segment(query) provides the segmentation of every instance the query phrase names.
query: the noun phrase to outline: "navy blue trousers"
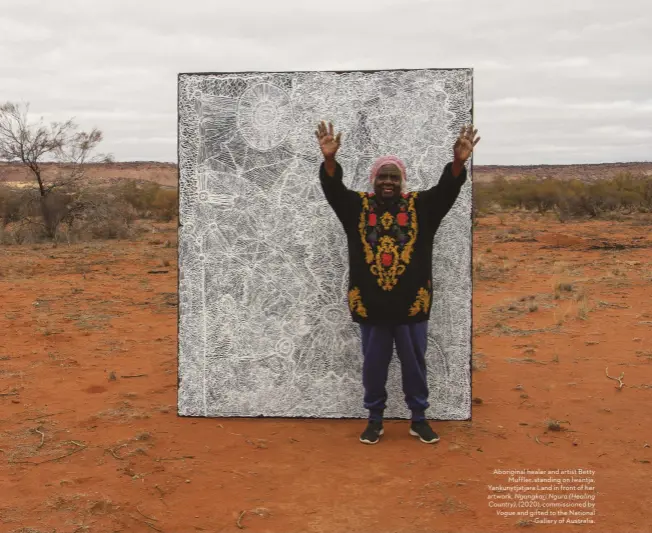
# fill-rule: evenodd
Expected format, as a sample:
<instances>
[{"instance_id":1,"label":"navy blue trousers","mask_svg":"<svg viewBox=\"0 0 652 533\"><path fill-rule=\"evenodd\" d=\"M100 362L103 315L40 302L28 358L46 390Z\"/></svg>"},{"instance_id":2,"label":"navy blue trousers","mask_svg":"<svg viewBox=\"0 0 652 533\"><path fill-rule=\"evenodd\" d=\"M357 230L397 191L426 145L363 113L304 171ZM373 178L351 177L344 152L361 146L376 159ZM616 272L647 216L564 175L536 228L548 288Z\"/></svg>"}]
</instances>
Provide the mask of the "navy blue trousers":
<instances>
[{"instance_id":1,"label":"navy blue trousers","mask_svg":"<svg viewBox=\"0 0 652 533\"><path fill-rule=\"evenodd\" d=\"M412 414L412 421L425 420L425 410L429 407L428 398L428 389L425 356L427 345L427 336L428 320L418 323L396 326L384 326L360 324L362 341L363 363L364 406L369 412L369 420L382 420L387 400L386 385L389 367L395 343L401 367L402 383L406 403Z\"/></svg>"}]
</instances>

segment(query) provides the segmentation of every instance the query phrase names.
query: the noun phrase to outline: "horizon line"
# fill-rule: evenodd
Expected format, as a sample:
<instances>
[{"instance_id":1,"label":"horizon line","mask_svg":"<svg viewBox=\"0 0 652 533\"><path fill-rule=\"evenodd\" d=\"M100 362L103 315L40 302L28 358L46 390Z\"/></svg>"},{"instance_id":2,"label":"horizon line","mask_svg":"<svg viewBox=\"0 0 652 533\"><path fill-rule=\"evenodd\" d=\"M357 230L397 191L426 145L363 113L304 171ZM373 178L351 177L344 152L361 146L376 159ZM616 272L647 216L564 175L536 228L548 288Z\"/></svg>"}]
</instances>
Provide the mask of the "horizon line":
<instances>
[{"instance_id":1,"label":"horizon line","mask_svg":"<svg viewBox=\"0 0 652 533\"><path fill-rule=\"evenodd\" d=\"M484 164L472 162L474 167L519 167L542 166L562 166L591 165L595 166L602 165L637 164L652 164L652 160L647 161L641 160L633 160L631 161L620 161L588 162L558 163L534 163L520 164L498 163ZM165 161L141 159L135 160L117 160L109 162L95 162L85 163L85 165L100 165L123 164L154 164L173 165L178 166L178 162L174 161ZM44 161L39 164L50 165L69 165L75 163L70 163L50 161ZM27 165L20 161L0 161L0 165Z\"/></svg>"}]
</instances>

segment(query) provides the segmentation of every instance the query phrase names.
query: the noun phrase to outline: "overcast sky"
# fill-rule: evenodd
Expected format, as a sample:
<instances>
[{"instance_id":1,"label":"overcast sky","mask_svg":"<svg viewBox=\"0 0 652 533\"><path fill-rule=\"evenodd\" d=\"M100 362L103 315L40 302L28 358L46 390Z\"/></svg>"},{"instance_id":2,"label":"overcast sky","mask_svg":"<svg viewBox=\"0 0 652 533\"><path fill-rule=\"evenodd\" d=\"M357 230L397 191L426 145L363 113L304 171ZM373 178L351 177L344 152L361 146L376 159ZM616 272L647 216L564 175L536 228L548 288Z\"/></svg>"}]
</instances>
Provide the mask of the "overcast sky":
<instances>
[{"instance_id":1,"label":"overcast sky","mask_svg":"<svg viewBox=\"0 0 652 533\"><path fill-rule=\"evenodd\" d=\"M101 150L112 153L116 160L176 161L176 86L178 72L325 70L462 67L474 69L475 122L482 138L474 158L475 164L535 164L652 161L652 3L647 0L490 0L208 0L39 0L0 0L0 101L29 102L36 119L42 115L47 121L74 118L84 128L98 127L106 134Z\"/></svg>"}]
</instances>

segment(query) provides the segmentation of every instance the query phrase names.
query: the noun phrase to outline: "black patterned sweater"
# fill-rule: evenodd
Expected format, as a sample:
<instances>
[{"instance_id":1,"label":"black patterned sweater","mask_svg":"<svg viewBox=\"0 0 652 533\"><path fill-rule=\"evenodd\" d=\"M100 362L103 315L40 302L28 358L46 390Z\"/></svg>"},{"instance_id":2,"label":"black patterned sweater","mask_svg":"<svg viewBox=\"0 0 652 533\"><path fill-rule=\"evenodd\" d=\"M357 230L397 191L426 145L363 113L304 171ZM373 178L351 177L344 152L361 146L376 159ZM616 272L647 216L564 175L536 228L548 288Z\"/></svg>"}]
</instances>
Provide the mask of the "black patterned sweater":
<instances>
[{"instance_id":1,"label":"black patterned sweater","mask_svg":"<svg viewBox=\"0 0 652 533\"><path fill-rule=\"evenodd\" d=\"M343 169L338 162L334 176L328 176L323 162L320 168L320 181L326 198L341 222L347 236L349 265L348 301L352 320L358 323L397 325L426 321L430 315L432 299L432 260L434 236L442 221L453 205L467 177L466 167L457 178L452 175L452 163L447 164L437 185L423 191L404 193L395 201L388 203L379 201L373 192L355 192L343 185Z\"/></svg>"}]
</instances>

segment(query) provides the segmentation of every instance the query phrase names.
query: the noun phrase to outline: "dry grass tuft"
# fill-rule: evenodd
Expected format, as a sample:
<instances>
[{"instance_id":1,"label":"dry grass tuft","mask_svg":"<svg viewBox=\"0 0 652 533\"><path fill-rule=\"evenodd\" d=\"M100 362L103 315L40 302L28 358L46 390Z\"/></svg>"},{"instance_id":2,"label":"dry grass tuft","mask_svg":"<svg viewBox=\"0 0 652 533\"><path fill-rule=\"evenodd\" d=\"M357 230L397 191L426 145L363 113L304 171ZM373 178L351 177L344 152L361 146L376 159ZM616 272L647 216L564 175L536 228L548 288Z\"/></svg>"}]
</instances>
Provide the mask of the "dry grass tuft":
<instances>
[{"instance_id":1,"label":"dry grass tuft","mask_svg":"<svg viewBox=\"0 0 652 533\"><path fill-rule=\"evenodd\" d=\"M508 358L506 359L508 363L531 363L544 365L548 363L540 361L530 357L526 357L524 358Z\"/></svg>"},{"instance_id":2,"label":"dry grass tuft","mask_svg":"<svg viewBox=\"0 0 652 533\"><path fill-rule=\"evenodd\" d=\"M545 423L545 426L547 430L554 431L558 432L566 429L561 426L561 424L566 423L570 423L567 421L560 421L551 419L547 419Z\"/></svg>"},{"instance_id":3,"label":"dry grass tuft","mask_svg":"<svg viewBox=\"0 0 652 533\"><path fill-rule=\"evenodd\" d=\"M564 293L573 293L573 283L567 280L554 280L553 283L553 291L555 299L559 299L563 297Z\"/></svg>"},{"instance_id":4,"label":"dry grass tuft","mask_svg":"<svg viewBox=\"0 0 652 533\"><path fill-rule=\"evenodd\" d=\"M90 513L95 515L98 514L110 514L116 512L119 508L119 506L115 504L109 499L104 498L106 499L90 502L89 509Z\"/></svg>"},{"instance_id":5,"label":"dry grass tuft","mask_svg":"<svg viewBox=\"0 0 652 533\"><path fill-rule=\"evenodd\" d=\"M588 298L587 294L585 292L581 292L578 296L577 303L578 301L577 317L582 320L587 320L590 309Z\"/></svg>"},{"instance_id":6,"label":"dry grass tuft","mask_svg":"<svg viewBox=\"0 0 652 533\"><path fill-rule=\"evenodd\" d=\"M484 370L488 367L484 359L485 354L478 352L472 352L472 370L479 371Z\"/></svg>"},{"instance_id":7,"label":"dry grass tuft","mask_svg":"<svg viewBox=\"0 0 652 533\"><path fill-rule=\"evenodd\" d=\"M47 500L46 503L47 507L59 511L76 511L79 505L80 495L73 495L71 496L55 496Z\"/></svg>"},{"instance_id":8,"label":"dry grass tuft","mask_svg":"<svg viewBox=\"0 0 652 533\"><path fill-rule=\"evenodd\" d=\"M487 261L482 253L473 257L473 274L476 279L483 281L506 281L509 274L515 269L517 265L515 262L509 261L506 256L500 256L496 259L500 261Z\"/></svg>"}]
</instances>

